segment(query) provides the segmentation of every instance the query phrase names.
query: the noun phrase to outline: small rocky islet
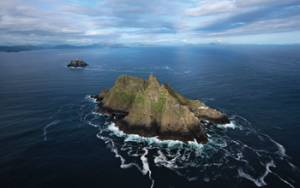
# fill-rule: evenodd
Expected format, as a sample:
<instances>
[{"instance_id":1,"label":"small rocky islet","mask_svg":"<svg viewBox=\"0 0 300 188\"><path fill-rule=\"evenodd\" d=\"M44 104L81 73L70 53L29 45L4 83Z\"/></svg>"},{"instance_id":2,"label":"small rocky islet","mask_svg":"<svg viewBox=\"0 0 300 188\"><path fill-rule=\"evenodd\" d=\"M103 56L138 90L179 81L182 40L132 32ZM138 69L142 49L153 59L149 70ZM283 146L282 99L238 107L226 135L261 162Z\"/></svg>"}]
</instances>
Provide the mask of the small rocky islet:
<instances>
[{"instance_id":1,"label":"small rocky islet","mask_svg":"<svg viewBox=\"0 0 300 188\"><path fill-rule=\"evenodd\" d=\"M78 58L75 60L71 60L67 66L68 67L82 67L89 66L87 63L82 60Z\"/></svg>"},{"instance_id":2,"label":"small rocky islet","mask_svg":"<svg viewBox=\"0 0 300 188\"><path fill-rule=\"evenodd\" d=\"M198 100L191 100L180 94L174 91L168 83L161 85L158 79L151 74L147 80L141 78L124 75L121 75L116 81L114 85L111 89L103 89L99 95L90 96L100 103L97 106L97 113L114 115L116 117L114 120L115 125L126 134L137 134L146 137L157 137L161 140L179 140L184 142L193 141L204 144L208 142L208 137L204 130L204 124L202 120L205 120L212 124L226 124L230 123L226 114L220 112L207 106Z\"/></svg>"}]
</instances>

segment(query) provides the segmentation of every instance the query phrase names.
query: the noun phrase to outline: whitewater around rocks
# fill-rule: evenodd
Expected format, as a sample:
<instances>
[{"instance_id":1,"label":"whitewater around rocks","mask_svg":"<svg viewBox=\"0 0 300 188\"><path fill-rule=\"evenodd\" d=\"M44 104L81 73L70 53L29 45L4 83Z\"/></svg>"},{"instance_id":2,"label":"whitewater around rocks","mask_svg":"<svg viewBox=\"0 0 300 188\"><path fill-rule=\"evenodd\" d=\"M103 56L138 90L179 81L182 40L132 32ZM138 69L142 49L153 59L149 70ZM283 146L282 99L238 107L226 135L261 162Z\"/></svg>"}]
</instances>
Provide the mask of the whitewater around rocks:
<instances>
[{"instance_id":1,"label":"whitewater around rocks","mask_svg":"<svg viewBox=\"0 0 300 188\"><path fill-rule=\"evenodd\" d=\"M135 135L128 135L119 130L112 121L112 116L99 114L94 112L97 102L87 96L78 104L73 105L79 107L76 111L83 123L94 127L99 130L97 137L106 144L110 151L114 153L116 158L120 158L120 168L124 169L135 168L143 174L149 177L151 187L155 187L155 175L152 170L155 168L165 168L176 173L177 175L185 178L187 182L201 181L208 182L213 182L219 179L237 183L245 179L251 181L255 185L259 187L269 185L265 178L269 176L274 176L288 186L293 187L293 179L277 174L277 165L289 165L294 174L300 172L296 166L289 162L289 158L286 154L284 146L274 140L269 136L254 129L249 121L237 114L229 116L231 124L221 125L206 125L205 130L208 134L209 138L209 143L203 145L196 142L190 142L187 144L180 141L166 140L162 141L154 137L148 138ZM54 120L44 128L45 141L49 136L46 130L59 124L60 120ZM243 135L259 142L250 143L235 136L237 135Z\"/></svg>"}]
</instances>

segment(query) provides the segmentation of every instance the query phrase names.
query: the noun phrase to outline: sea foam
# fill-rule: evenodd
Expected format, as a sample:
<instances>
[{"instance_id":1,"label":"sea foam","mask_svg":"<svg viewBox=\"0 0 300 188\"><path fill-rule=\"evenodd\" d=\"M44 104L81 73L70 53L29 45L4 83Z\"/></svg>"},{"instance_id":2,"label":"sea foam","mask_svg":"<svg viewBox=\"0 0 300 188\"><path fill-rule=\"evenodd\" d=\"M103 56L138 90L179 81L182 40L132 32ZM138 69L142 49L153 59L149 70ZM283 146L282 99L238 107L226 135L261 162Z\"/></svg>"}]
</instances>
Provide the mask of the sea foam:
<instances>
[{"instance_id":1,"label":"sea foam","mask_svg":"<svg viewBox=\"0 0 300 188\"><path fill-rule=\"evenodd\" d=\"M124 169L132 167L136 167L143 175L147 174L152 182L151 187L155 186L150 168L160 167L164 167L185 178L189 181L205 181L207 182L216 181L217 178L228 179L227 172L236 169L234 174L240 179L247 179L253 182L257 186L263 186L267 185L266 177L270 174L274 174L277 178L288 186L293 187L291 180L287 177L277 174L275 163L277 159L281 160L283 159L287 160L285 148L267 135L255 130L251 125L251 123L241 116L236 115L230 118L230 123L223 125L205 125L205 131L209 137L209 141L206 145L199 144L195 141L191 141L186 143L176 140L159 140L158 137L144 137L134 134L126 134L122 131L109 119L99 125L100 132L97 135L98 138L102 139L121 162L120 167ZM230 138L227 134L227 129L236 129L241 134L251 137L262 137L262 143L267 142L276 146L270 149L261 148L255 145L247 144L243 143L242 140ZM139 157L141 163L132 162L126 163L127 157L132 158ZM202 179L191 171L196 168L200 173L205 173ZM256 155L256 160L249 158L249 151ZM293 171L298 173L297 167L290 163ZM92 116L87 116L86 122L93 120ZM260 168L257 162L264 166L264 170ZM213 172L216 168L219 170L217 175ZM91 113L98 117L102 114ZM270 166L274 168L274 172L270 170ZM270 159L271 156L271 162L264 159ZM101 116L105 118L106 114ZM151 151L151 155L147 154Z\"/></svg>"},{"instance_id":2,"label":"sea foam","mask_svg":"<svg viewBox=\"0 0 300 188\"><path fill-rule=\"evenodd\" d=\"M232 121L231 120L229 124L222 125L218 124L217 125L218 128L222 128L225 129L230 128L234 129L237 128L237 125Z\"/></svg>"},{"instance_id":3,"label":"sea foam","mask_svg":"<svg viewBox=\"0 0 300 188\"><path fill-rule=\"evenodd\" d=\"M125 142L138 142L147 143L147 144L152 146L153 147L157 146L159 147L178 148L182 148L191 149L193 148L198 150L202 150L203 148L203 144L198 144L196 140L192 141L189 141L188 144L178 140L159 140L158 137L146 137L140 136L136 134L126 134L117 127L116 127L114 123L112 123L106 128L111 131L112 131L113 134L119 137L125 137Z\"/></svg>"}]
</instances>

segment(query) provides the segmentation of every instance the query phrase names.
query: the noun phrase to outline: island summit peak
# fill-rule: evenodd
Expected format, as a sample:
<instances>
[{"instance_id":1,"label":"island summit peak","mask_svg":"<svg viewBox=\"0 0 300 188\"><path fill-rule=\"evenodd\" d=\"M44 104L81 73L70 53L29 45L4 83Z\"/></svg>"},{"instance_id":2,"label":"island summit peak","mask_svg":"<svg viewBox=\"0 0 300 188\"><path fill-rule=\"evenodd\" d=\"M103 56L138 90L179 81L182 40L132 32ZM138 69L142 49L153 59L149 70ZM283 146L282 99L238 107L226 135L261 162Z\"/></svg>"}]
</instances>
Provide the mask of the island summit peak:
<instances>
[{"instance_id":1,"label":"island summit peak","mask_svg":"<svg viewBox=\"0 0 300 188\"><path fill-rule=\"evenodd\" d=\"M110 114L116 116L114 123L121 130L127 134L137 134L146 137L152 137L156 136L162 140L179 140L185 142L192 141L196 141L203 144L208 142L208 137L204 130L204 123L200 120L205 120L212 124L225 124L230 123L226 114L210 108L198 100L191 100L173 90L170 84L164 83L162 86L159 81L152 73L147 80L142 78L125 75L120 75L111 89L103 89L99 95L90 97L99 101L97 113L106 114Z\"/></svg>"}]
</instances>

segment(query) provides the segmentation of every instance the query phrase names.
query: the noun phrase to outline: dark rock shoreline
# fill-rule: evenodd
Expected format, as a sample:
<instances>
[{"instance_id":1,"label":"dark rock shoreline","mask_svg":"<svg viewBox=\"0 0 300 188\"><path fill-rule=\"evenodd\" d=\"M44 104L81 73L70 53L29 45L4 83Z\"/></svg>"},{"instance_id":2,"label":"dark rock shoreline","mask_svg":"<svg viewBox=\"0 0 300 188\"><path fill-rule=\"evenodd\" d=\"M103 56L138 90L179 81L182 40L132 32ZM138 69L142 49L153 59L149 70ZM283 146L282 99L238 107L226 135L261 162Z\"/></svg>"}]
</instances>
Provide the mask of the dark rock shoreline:
<instances>
[{"instance_id":1,"label":"dark rock shoreline","mask_svg":"<svg viewBox=\"0 0 300 188\"><path fill-rule=\"evenodd\" d=\"M74 61L72 59L69 64L68 63L67 67L81 67L90 66L82 60L78 58Z\"/></svg>"},{"instance_id":2,"label":"dark rock shoreline","mask_svg":"<svg viewBox=\"0 0 300 188\"><path fill-rule=\"evenodd\" d=\"M230 123L226 114L224 114L208 107L203 103L198 100L191 100L178 93L173 91L171 87L168 83L161 85L157 78L150 74L148 81L141 78L121 75L111 89L103 89L99 95L90 97L93 98L99 103L97 113L114 115L117 117L114 121L115 125L126 134L137 134L146 137L152 137L157 136L161 140L179 140L184 142L193 141L204 144L208 142L208 137L204 130L204 123L200 120L205 120L212 124L226 124Z\"/></svg>"}]
</instances>

